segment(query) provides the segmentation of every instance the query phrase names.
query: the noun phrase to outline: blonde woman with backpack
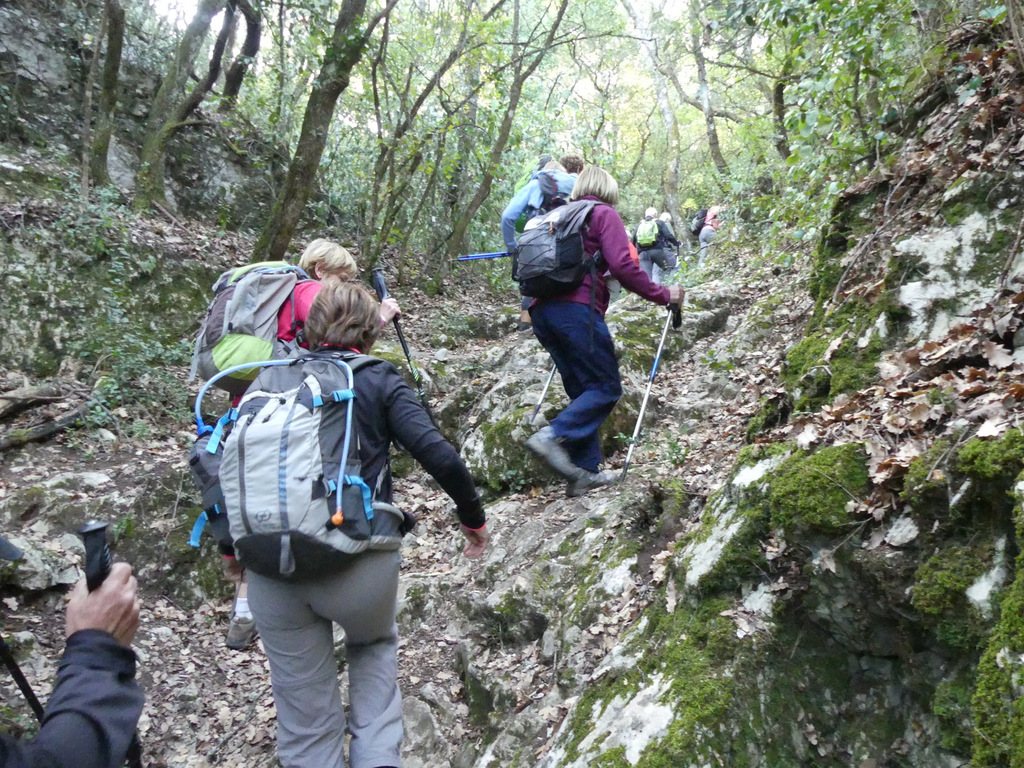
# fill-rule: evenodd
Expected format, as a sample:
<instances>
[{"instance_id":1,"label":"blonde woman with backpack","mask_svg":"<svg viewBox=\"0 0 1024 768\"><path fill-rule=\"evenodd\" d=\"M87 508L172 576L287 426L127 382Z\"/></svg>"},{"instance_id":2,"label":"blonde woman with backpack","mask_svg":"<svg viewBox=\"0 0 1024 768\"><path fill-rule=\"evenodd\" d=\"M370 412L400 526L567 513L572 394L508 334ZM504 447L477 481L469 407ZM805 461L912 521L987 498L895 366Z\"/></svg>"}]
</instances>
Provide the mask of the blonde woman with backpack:
<instances>
[{"instance_id":1,"label":"blonde woman with backpack","mask_svg":"<svg viewBox=\"0 0 1024 768\"><path fill-rule=\"evenodd\" d=\"M340 244L324 239L315 239L308 244L300 257L298 265L311 279L302 280L295 285L290 298L285 301L278 314L277 338L285 342L294 342L303 331L312 303L321 290L323 280L333 278L343 281L355 281L358 275L358 267L350 252ZM248 603L246 572L237 561L233 548L221 544L222 564L225 577L235 585L235 595L225 642L227 647L234 650L243 650L256 639L256 624ZM402 313L395 298L388 297L381 304L379 310L380 324L382 328ZM306 342L300 339L299 346L305 346Z\"/></svg>"},{"instance_id":2,"label":"blonde woman with backpack","mask_svg":"<svg viewBox=\"0 0 1024 768\"><path fill-rule=\"evenodd\" d=\"M576 201L595 201L582 241L585 253L592 258L600 251L604 273L592 271L574 288L563 294L531 302L530 311L537 339L553 358L571 402L563 412L526 441L526 446L567 480L567 496L578 496L600 486L615 482L618 475L598 469L602 459L598 430L622 395L621 379L612 339L604 318L609 302L608 277L614 278L626 289L655 304L680 306L684 293L679 286L664 287L656 284L630 257L628 233L615 207L619 201L618 185L611 175L596 166L586 166L579 175L570 204Z\"/></svg>"}]
</instances>

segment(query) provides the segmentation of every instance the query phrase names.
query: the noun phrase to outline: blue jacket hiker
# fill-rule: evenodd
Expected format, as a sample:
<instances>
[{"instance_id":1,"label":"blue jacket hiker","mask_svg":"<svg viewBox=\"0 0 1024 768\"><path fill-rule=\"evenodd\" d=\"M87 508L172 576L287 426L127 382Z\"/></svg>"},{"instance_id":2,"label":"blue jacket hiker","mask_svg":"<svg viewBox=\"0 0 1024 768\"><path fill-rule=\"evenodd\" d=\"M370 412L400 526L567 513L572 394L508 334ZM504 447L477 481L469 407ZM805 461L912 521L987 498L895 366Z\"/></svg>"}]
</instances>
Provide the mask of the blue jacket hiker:
<instances>
[{"instance_id":1,"label":"blue jacket hiker","mask_svg":"<svg viewBox=\"0 0 1024 768\"><path fill-rule=\"evenodd\" d=\"M502 236L507 249L511 253L517 247L516 222L524 213L535 214L545 212L552 207L552 194L559 204L566 202L573 191L577 175L567 173L560 163L551 161L518 191L506 207L501 218ZM547 179L541 179L544 174L555 183L549 184ZM545 187L554 188L545 196Z\"/></svg>"}]
</instances>

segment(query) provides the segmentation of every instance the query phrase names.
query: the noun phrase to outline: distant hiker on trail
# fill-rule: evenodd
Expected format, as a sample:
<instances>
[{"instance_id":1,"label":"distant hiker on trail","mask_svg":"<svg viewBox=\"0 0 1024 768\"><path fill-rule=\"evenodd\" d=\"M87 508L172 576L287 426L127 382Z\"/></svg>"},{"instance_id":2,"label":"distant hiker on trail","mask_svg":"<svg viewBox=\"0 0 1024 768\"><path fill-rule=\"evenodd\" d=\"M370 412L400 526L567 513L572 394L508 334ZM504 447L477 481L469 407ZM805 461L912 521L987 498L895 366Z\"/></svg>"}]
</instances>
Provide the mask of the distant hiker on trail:
<instances>
[{"instance_id":1,"label":"distant hiker on trail","mask_svg":"<svg viewBox=\"0 0 1024 768\"><path fill-rule=\"evenodd\" d=\"M142 709L145 696L135 680L136 654L129 648L139 624L140 608L136 580L127 564L115 563L102 584L89 593L84 576L74 589L67 607L65 625L66 644L56 679L36 738L22 741L0 732L0 768L122 768ZM24 555L9 542L0 536L0 560L18 560Z\"/></svg>"},{"instance_id":2,"label":"distant hiker on trail","mask_svg":"<svg viewBox=\"0 0 1024 768\"><path fill-rule=\"evenodd\" d=\"M370 768L399 766L402 735L402 699L397 680L398 640L396 617L400 554L398 548L376 549L372 548L320 567L301 562L300 550L292 548L296 577L291 581L250 570L249 599L269 662L276 711L279 761L288 768ZM455 503L468 558L479 558L486 550L489 538L483 506L469 473L455 449L442 437L402 376L389 362L366 360L354 373L354 398L342 398L352 405L352 452L348 460L332 456L329 461L360 460L359 481L375 491L374 500L390 505L393 499L388 447L396 440L431 474ZM379 304L363 286L328 278L310 308L305 327L310 349L322 359L345 359L345 353L369 353L380 332ZM339 692L337 659L332 624L338 623L345 632L345 662L349 678L348 725ZM259 520L244 506L249 493L241 494L241 520ZM246 537L235 537L244 561L247 556ZM256 382L264 382L264 376L287 368L265 369ZM322 415L322 424L345 424ZM342 751L348 739L350 754L347 764ZM236 529L236 511L231 510L233 533ZM326 446L329 436L321 434L320 443ZM236 454L242 464L249 452Z\"/></svg>"},{"instance_id":3,"label":"distant hiker on trail","mask_svg":"<svg viewBox=\"0 0 1024 768\"><path fill-rule=\"evenodd\" d=\"M570 172L559 162L551 160L538 171L528 183L518 190L503 212L501 219L502 235L508 252L512 253L517 246L516 229L517 221L525 215L525 221L548 212L554 208L565 204L573 190L576 180L576 175ZM522 297L519 330L524 331L530 328L529 297ZM577 162L582 166L582 160L575 155L566 155L566 159L575 167Z\"/></svg>"},{"instance_id":4,"label":"distant hiker on trail","mask_svg":"<svg viewBox=\"0 0 1024 768\"><path fill-rule=\"evenodd\" d=\"M644 219L637 225L631 241L636 245L639 256L639 265L651 280L662 285L677 265L677 249L680 243L668 224L657 218L658 211L652 207L646 210Z\"/></svg>"},{"instance_id":5,"label":"distant hiker on trail","mask_svg":"<svg viewBox=\"0 0 1024 768\"><path fill-rule=\"evenodd\" d=\"M554 360L571 401L568 407L551 422L528 439L525 445L568 480L567 495L577 496L597 487L614 482L619 475L600 471L601 453L598 431L622 394L621 381L613 341L603 318L610 302L605 277L592 270L575 287L565 294L532 302L530 310L537 338ZM588 166L581 172L572 196L572 201L592 201L596 204L589 216L589 226L583 233L583 251L591 257L600 252L604 269L625 288L656 304L681 304L683 292L680 286L663 287L654 284L646 273L631 259L627 230L614 207L619 201L618 185L611 175L596 166Z\"/></svg>"},{"instance_id":6,"label":"distant hiker on trail","mask_svg":"<svg viewBox=\"0 0 1024 768\"><path fill-rule=\"evenodd\" d=\"M718 215L721 210L721 206L713 206L705 211L698 212L694 220L693 230L697 235L700 246L698 268L703 266L709 248L717 236L718 230L722 227L722 222Z\"/></svg>"},{"instance_id":7,"label":"distant hiker on trail","mask_svg":"<svg viewBox=\"0 0 1024 768\"><path fill-rule=\"evenodd\" d=\"M560 158L560 163L568 174L576 176L582 171L584 164L582 157L574 154L566 154Z\"/></svg>"},{"instance_id":8,"label":"distant hiker on trail","mask_svg":"<svg viewBox=\"0 0 1024 768\"><path fill-rule=\"evenodd\" d=\"M665 226L669 234L676 239L675 250L677 265L678 267L679 250L682 244L675 235L672 225L672 217L670 212L664 211L659 215L659 219ZM658 271L656 268L655 273L655 282L659 282L663 284L668 283L675 271L674 269L662 274L659 280Z\"/></svg>"},{"instance_id":9,"label":"distant hiker on trail","mask_svg":"<svg viewBox=\"0 0 1024 768\"><path fill-rule=\"evenodd\" d=\"M313 279L301 280L295 284L290 297L286 299L278 314L277 339L291 344L297 340L300 347L307 346L303 338L298 338L302 332L311 306L322 287L320 280L332 276L347 282L358 277L358 267L350 252L339 244L323 239L315 239L307 245L300 258L298 266ZM229 649L242 650L251 644L256 636L256 624L248 604L246 574L236 558L233 548L226 544L220 543L224 576L235 586L235 596L225 642ZM380 325L384 326L401 312L395 298L388 297L380 306ZM233 404L237 404L240 397L236 397Z\"/></svg>"}]
</instances>

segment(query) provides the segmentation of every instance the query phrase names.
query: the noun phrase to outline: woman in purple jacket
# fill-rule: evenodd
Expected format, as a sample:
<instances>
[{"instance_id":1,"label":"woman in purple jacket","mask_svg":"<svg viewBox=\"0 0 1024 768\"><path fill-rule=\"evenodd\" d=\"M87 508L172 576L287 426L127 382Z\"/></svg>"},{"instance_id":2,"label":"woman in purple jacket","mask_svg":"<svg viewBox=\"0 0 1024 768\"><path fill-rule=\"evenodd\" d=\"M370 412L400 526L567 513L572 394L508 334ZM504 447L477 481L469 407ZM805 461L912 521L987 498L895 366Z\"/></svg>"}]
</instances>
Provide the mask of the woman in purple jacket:
<instances>
[{"instance_id":1,"label":"woman in purple jacket","mask_svg":"<svg viewBox=\"0 0 1024 768\"><path fill-rule=\"evenodd\" d=\"M598 431L622 394L621 381L613 343L604 318L609 302L609 293L604 277L590 273L575 290L555 298L534 301L530 309L535 335L554 360L571 401L568 407L550 423L527 440L526 445L568 480L568 496L578 496L594 488L614 482L617 474L599 471L601 453ZM654 283L630 257L628 236L621 218L614 207L619 201L618 185L611 175L596 166L587 166L579 175L571 200L586 199L604 203L594 207L584 234L584 249L590 255L600 252L608 275L619 281L623 287L652 302L662 305L681 305L684 293L680 286L660 286Z\"/></svg>"}]
</instances>

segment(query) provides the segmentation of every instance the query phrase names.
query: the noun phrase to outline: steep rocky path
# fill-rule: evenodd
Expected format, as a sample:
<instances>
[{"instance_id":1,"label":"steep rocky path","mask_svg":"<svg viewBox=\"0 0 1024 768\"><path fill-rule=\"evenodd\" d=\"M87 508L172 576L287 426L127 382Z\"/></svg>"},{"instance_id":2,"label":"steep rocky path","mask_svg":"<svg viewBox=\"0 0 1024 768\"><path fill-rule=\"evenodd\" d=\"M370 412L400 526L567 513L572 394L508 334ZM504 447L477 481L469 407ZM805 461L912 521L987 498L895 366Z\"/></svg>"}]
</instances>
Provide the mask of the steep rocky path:
<instances>
[{"instance_id":1,"label":"steep rocky path","mask_svg":"<svg viewBox=\"0 0 1024 768\"><path fill-rule=\"evenodd\" d=\"M448 500L416 470L398 483L399 502L417 511L421 522L404 550L401 623L402 690L406 697L408 765L472 765L494 722L525 711L531 722L530 739L553 729L567 712L563 692L570 680L588 676L613 645L619 628L629 623L645 604L646 583L658 569L658 551L646 553L653 571L642 573L609 613L602 612L580 646L562 658L545 625L561 617L538 613L533 623L515 616L515 601L500 603L506 594L515 594L517 581L532 579L542 545L586 533L589 521L606 514L609 499L622 495L658 498L667 479L677 479L699 500L719 484L742 440L746 419L765 386L774 386L769 374L787 339L776 332L749 357L733 339L746 333L745 317L773 288L767 282L740 280L728 285L716 280L693 287L701 301L722 294L729 313L724 328L694 341L677 338L662 362L642 440L625 486L580 500L566 500L560 487L544 481L501 496L488 510L495 538L489 558L477 567L461 558ZM183 543L195 503L183 461L192 436L186 425L159 424L156 417L151 440L115 436L110 431L74 432L52 441L4 454L0 501L5 526L30 553L34 562L6 588L4 625L23 646L26 671L37 692L46 695L60 648L60 591L51 588L74 581L79 549L67 523L97 514L113 520L118 553L133 562L146 596L142 626L136 644L148 702L139 730L153 766L273 765L274 717L267 665L258 645L240 653L222 647L229 605L216 573L216 555L206 550L197 564ZM537 346L533 339L509 333L494 340L466 340L459 310L467 303L409 295L403 325L419 361L449 393L495 350ZM30 720L12 683L0 680L12 725L30 727ZM480 318L508 316L485 290L470 301ZM796 309L763 310L762 326L799 321ZM646 383L646 370L635 365L625 371L629 386L638 393ZM471 330L501 336L504 321L480 321ZM634 341L651 355L658 338L648 333ZM610 467L621 467L624 451L610 456ZM23 382L8 374L5 390ZM749 257L734 253L736 265Z\"/></svg>"}]
</instances>

